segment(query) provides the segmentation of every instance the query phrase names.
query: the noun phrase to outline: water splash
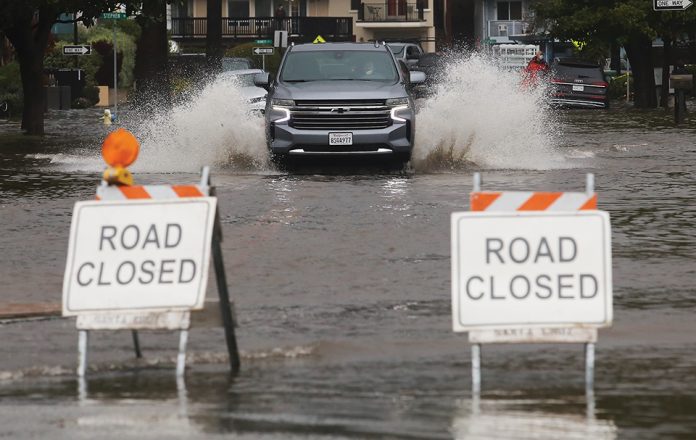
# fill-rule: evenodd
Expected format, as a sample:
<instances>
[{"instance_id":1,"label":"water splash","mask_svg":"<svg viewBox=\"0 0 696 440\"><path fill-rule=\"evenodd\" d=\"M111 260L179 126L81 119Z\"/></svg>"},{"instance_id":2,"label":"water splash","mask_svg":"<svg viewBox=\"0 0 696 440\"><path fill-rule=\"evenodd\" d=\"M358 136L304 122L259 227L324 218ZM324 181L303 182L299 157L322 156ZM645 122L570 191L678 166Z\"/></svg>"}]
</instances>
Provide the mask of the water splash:
<instances>
[{"instance_id":1,"label":"water splash","mask_svg":"<svg viewBox=\"0 0 696 440\"><path fill-rule=\"evenodd\" d=\"M246 169L262 169L267 163L267 151L264 139L264 119L260 116L249 113L247 99L238 84L228 78L217 78L210 82L200 91L190 93L182 103L175 105L173 109L156 111L151 115L142 115L143 121L130 127L141 142L141 154L133 168L133 172L196 172L204 165Z\"/></svg>"},{"instance_id":2,"label":"water splash","mask_svg":"<svg viewBox=\"0 0 696 440\"><path fill-rule=\"evenodd\" d=\"M419 172L441 169L456 169L471 166L504 169L546 169L568 167L562 156L555 148L556 124L552 112L547 105L547 90L543 87L522 87L520 73L503 69L481 54L453 53L449 56L434 95L425 102L417 117L417 132L412 165Z\"/></svg>"}]
</instances>

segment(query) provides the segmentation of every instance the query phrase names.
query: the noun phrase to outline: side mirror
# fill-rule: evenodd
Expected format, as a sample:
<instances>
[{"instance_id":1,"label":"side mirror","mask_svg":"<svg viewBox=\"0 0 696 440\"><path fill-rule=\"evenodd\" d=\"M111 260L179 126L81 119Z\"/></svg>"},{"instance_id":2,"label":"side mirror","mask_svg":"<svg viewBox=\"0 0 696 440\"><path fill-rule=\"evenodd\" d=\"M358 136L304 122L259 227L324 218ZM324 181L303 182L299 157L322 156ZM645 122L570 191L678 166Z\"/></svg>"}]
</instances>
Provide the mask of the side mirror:
<instances>
[{"instance_id":1,"label":"side mirror","mask_svg":"<svg viewBox=\"0 0 696 440\"><path fill-rule=\"evenodd\" d=\"M411 71L409 72L410 76L410 83L413 84L420 84L424 83L426 79L426 75L424 72L418 71Z\"/></svg>"},{"instance_id":2,"label":"side mirror","mask_svg":"<svg viewBox=\"0 0 696 440\"><path fill-rule=\"evenodd\" d=\"M255 86L263 88L267 90L270 88L270 74L266 72L262 72L264 73L257 73L254 77L254 84Z\"/></svg>"}]
</instances>

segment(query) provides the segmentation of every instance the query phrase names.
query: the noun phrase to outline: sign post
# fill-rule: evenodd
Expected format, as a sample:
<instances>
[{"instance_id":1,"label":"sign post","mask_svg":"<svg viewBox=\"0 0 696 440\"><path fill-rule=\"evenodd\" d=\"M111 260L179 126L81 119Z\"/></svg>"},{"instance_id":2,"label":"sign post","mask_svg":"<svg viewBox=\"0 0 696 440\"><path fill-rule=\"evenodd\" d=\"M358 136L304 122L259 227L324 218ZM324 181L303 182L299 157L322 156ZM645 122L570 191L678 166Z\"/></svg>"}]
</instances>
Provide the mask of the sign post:
<instances>
[{"instance_id":1,"label":"sign post","mask_svg":"<svg viewBox=\"0 0 696 440\"><path fill-rule=\"evenodd\" d=\"M262 56L262 68L265 72L265 59L266 55L273 55L274 53L274 48L272 47L255 47L251 50L253 54L258 56L258 55Z\"/></svg>"},{"instance_id":2,"label":"sign post","mask_svg":"<svg viewBox=\"0 0 696 440\"><path fill-rule=\"evenodd\" d=\"M474 189L471 195L471 212L452 213L452 296L453 328L454 332L468 332L472 348L472 390L479 394L481 385L481 345L493 343L585 343L586 387L592 390L594 377L594 345L597 339L597 329L611 325L613 317L612 303L611 238L609 214L596 210L593 175L588 174L587 193L481 192L478 172L474 177Z\"/></svg>"},{"instance_id":3,"label":"sign post","mask_svg":"<svg viewBox=\"0 0 696 440\"><path fill-rule=\"evenodd\" d=\"M117 82L118 84L117 73L117 50L116 29L115 20L122 20L127 18L126 13L120 12L108 12L100 14L100 19L113 20L112 23L113 39L112 37L113 55L113 60L114 68L113 72L114 84L114 109L113 116L118 119L118 89Z\"/></svg>"},{"instance_id":4,"label":"sign post","mask_svg":"<svg viewBox=\"0 0 696 440\"><path fill-rule=\"evenodd\" d=\"M690 7L694 2L690 0L653 0L653 9L656 11L680 11L685 10Z\"/></svg>"}]
</instances>

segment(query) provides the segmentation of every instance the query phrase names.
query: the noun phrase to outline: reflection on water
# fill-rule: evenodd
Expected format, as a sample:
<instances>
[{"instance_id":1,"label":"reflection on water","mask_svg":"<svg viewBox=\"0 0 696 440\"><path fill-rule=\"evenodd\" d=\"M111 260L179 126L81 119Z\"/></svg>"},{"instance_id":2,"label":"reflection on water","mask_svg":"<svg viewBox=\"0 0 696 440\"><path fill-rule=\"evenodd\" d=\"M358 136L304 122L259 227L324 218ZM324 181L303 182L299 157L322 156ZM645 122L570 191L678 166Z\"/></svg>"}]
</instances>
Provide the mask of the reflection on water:
<instances>
[{"instance_id":1,"label":"reflection on water","mask_svg":"<svg viewBox=\"0 0 696 440\"><path fill-rule=\"evenodd\" d=\"M499 398L463 400L457 402L457 408L452 420L452 433L455 440L469 440L498 438L503 439L566 439L589 440L612 440L618 437L618 430L612 420L596 419L594 412L594 395L590 394L587 400L587 413L561 412L559 407L553 412L553 406L561 406L559 401L513 398Z\"/></svg>"}]
</instances>

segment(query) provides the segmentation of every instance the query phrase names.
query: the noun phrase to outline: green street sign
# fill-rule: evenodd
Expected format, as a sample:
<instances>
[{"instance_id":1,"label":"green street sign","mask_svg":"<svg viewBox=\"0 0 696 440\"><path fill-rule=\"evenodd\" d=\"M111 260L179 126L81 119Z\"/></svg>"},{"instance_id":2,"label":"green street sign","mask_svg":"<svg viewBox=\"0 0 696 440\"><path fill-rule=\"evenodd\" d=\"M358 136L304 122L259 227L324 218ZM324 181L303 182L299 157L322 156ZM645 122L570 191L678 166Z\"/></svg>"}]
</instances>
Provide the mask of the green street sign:
<instances>
[{"instance_id":1,"label":"green street sign","mask_svg":"<svg viewBox=\"0 0 696 440\"><path fill-rule=\"evenodd\" d=\"M120 12L105 12L107 13L102 13L99 18L101 19L105 19L118 20L125 19L127 18L126 13Z\"/></svg>"},{"instance_id":2,"label":"green street sign","mask_svg":"<svg viewBox=\"0 0 696 440\"><path fill-rule=\"evenodd\" d=\"M262 39L260 40L255 40L255 43L258 44L272 44L272 40L268 39Z\"/></svg>"}]
</instances>

